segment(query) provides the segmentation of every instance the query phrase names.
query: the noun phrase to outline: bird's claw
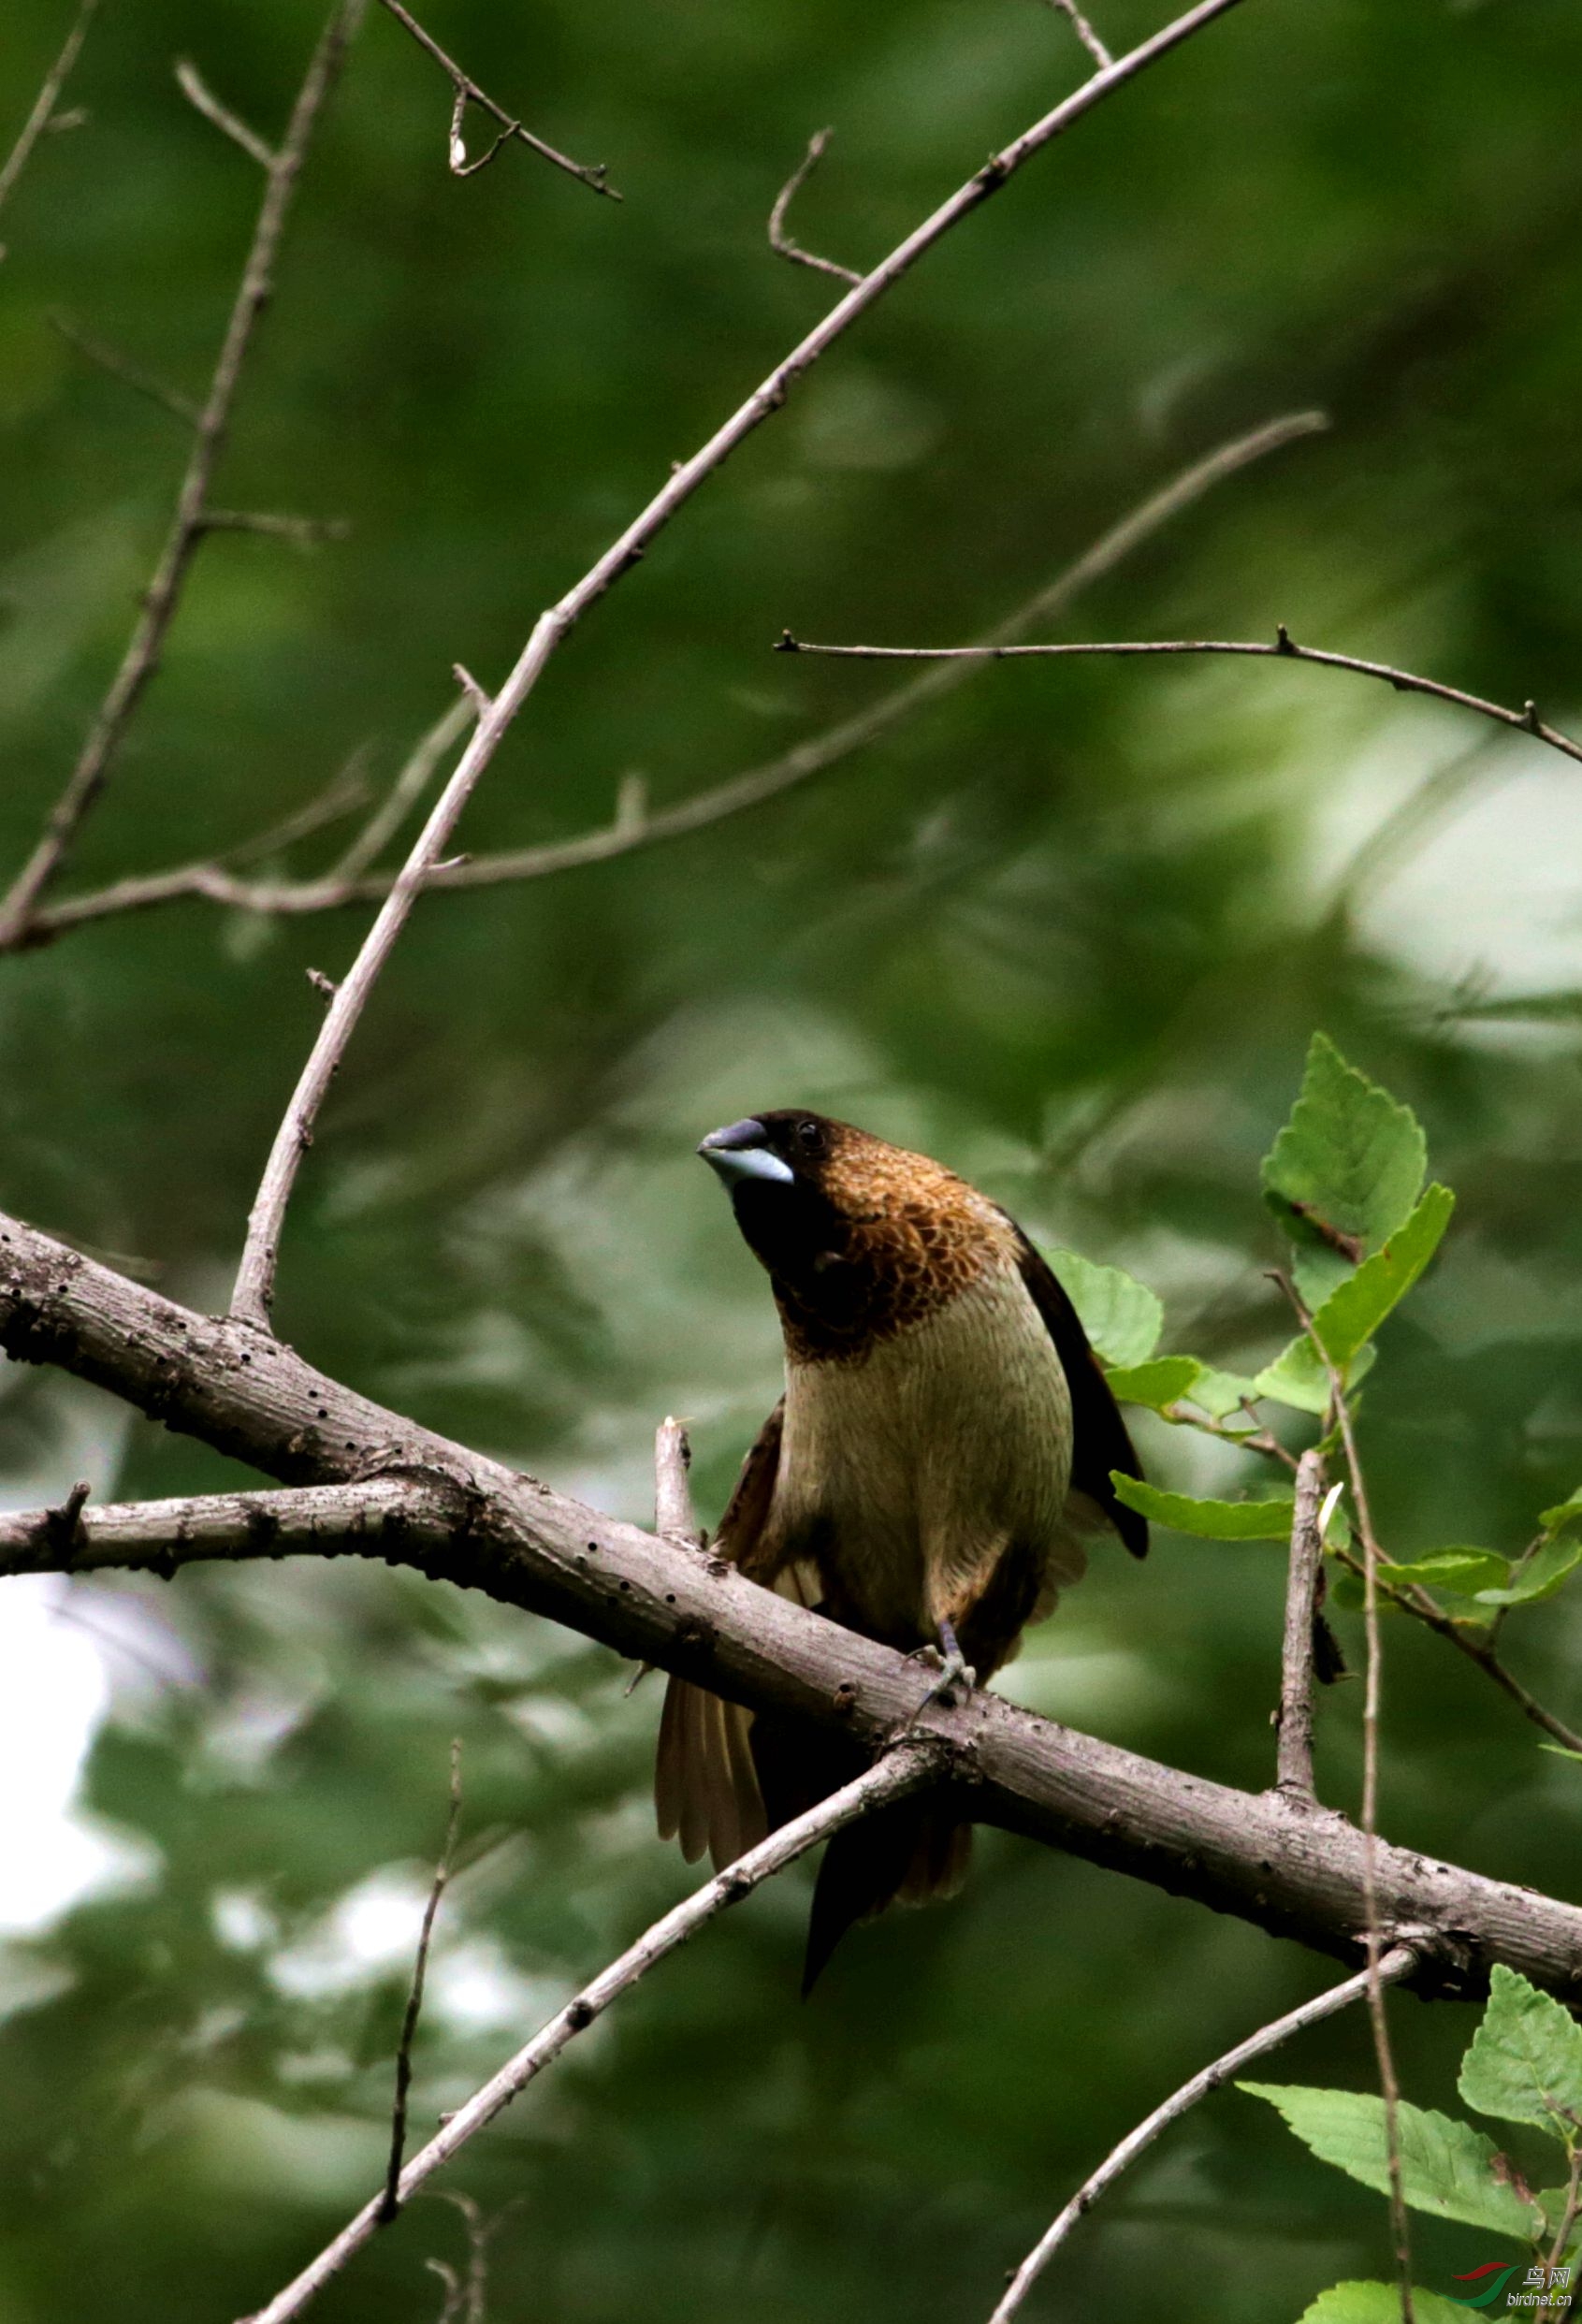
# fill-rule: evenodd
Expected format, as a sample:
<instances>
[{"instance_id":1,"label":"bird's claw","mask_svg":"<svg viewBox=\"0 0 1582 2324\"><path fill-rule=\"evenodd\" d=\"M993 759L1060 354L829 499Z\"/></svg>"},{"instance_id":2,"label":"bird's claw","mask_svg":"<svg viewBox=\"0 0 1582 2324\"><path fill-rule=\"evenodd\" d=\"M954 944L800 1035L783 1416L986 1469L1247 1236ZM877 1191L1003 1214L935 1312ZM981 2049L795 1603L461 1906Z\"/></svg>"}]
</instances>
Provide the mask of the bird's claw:
<instances>
[{"instance_id":1,"label":"bird's claw","mask_svg":"<svg viewBox=\"0 0 1582 2324\"><path fill-rule=\"evenodd\" d=\"M940 1625L944 1650L931 1643L917 1649L907 1659L918 1661L939 1674L907 1721L908 1732L924 1712L936 1704L949 1708L968 1698L977 1685L976 1670L966 1663L951 1627L948 1623ZM958 1684L962 1691L960 1698L956 1692Z\"/></svg>"}]
</instances>

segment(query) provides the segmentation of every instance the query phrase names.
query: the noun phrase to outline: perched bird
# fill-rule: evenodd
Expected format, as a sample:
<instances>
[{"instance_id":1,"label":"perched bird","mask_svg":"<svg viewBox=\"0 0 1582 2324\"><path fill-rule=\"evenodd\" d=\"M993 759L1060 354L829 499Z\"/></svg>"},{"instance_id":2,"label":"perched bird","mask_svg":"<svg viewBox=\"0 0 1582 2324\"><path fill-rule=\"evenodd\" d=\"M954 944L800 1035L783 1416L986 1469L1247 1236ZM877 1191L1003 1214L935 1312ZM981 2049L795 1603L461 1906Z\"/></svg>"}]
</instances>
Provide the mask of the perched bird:
<instances>
[{"instance_id":1,"label":"perched bird","mask_svg":"<svg viewBox=\"0 0 1582 2324\"><path fill-rule=\"evenodd\" d=\"M785 1342L787 1390L750 1448L714 1546L747 1576L870 1637L907 1652L943 1648L941 1682L985 1680L1017 1652L1021 1635L1085 1569L1077 1526L1108 1523L1137 1557L1147 1553L1147 1525L1116 1499L1110 1472L1141 1474L1130 1438L1069 1299L1020 1227L998 1207L940 1164L817 1113L776 1109L713 1131L697 1149L728 1186L740 1232L769 1274ZM851 1740L782 1715L753 1714L672 1676L657 1748L656 1801L660 1835L721 1866L858 1773L866 1757ZM846 1928L899 1897L913 1901L953 1892L965 1871L971 1827L949 1802L903 1802L848 1827L830 1841L816 1886L804 1982L806 1992Z\"/></svg>"}]
</instances>

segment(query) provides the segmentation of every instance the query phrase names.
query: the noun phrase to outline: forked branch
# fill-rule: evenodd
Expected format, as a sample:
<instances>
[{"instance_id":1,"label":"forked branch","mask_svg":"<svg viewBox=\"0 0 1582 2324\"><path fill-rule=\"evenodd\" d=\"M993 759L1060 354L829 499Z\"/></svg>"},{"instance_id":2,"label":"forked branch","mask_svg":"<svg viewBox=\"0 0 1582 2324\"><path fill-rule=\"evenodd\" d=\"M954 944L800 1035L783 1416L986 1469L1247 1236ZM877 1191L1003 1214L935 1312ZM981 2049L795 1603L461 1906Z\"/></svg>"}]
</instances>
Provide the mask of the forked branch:
<instances>
[{"instance_id":1,"label":"forked branch","mask_svg":"<svg viewBox=\"0 0 1582 2324\"><path fill-rule=\"evenodd\" d=\"M584 166L568 156L528 129L466 74L399 0L382 0L387 9L445 73L456 92L447 147L448 166L456 177L471 176L487 165L504 143L514 138L567 174L614 200L623 198L606 181L607 165ZM471 103L488 114L500 126L499 134L480 156L468 158L462 129L466 109Z\"/></svg>"}]
</instances>

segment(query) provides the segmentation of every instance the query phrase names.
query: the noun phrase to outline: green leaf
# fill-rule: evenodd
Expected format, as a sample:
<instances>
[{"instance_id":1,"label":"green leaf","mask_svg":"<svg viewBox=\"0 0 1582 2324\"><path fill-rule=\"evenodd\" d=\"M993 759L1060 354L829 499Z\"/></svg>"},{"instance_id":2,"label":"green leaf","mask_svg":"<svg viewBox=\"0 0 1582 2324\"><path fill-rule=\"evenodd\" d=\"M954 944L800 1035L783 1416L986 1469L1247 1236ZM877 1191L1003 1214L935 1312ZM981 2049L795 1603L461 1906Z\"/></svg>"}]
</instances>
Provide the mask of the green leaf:
<instances>
[{"instance_id":1,"label":"green leaf","mask_svg":"<svg viewBox=\"0 0 1582 2324\"><path fill-rule=\"evenodd\" d=\"M1110 1368L1106 1376L1112 1394L1120 1401L1161 1409L1191 1392L1203 1368L1194 1357L1166 1357L1135 1366Z\"/></svg>"},{"instance_id":2,"label":"green leaf","mask_svg":"<svg viewBox=\"0 0 1582 2324\"><path fill-rule=\"evenodd\" d=\"M1539 1744L1538 1748L1558 1756L1561 1756L1573 1761L1582 1762L1582 1751L1551 1742L1544 1742Z\"/></svg>"},{"instance_id":3,"label":"green leaf","mask_svg":"<svg viewBox=\"0 0 1582 2324\"><path fill-rule=\"evenodd\" d=\"M1091 1345L1106 1363L1120 1367L1139 1366L1154 1353L1163 1327L1163 1307L1156 1296L1125 1271L1090 1262L1070 1250L1055 1249L1048 1254L1050 1264L1076 1310Z\"/></svg>"},{"instance_id":4,"label":"green leaf","mask_svg":"<svg viewBox=\"0 0 1582 2324\"><path fill-rule=\"evenodd\" d=\"M1291 1341L1271 1364L1257 1374L1255 1384L1257 1394L1322 1418L1327 1412L1330 1391L1328 1373L1310 1338L1305 1333ZM1349 1369L1346 1386L1355 1387L1372 1366L1373 1349L1361 1349Z\"/></svg>"},{"instance_id":5,"label":"green leaf","mask_svg":"<svg viewBox=\"0 0 1582 2324\"><path fill-rule=\"evenodd\" d=\"M1542 1547L1505 1587L1481 1588L1475 1593L1478 1604L1499 1606L1533 1603L1554 1596L1582 1561L1582 1541L1554 1540Z\"/></svg>"},{"instance_id":6,"label":"green leaf","mask_svg":"<svg viewBox=\"0 0 1582 2324\"><path fill-rule=\"evenodd\" d=\"M1400 1565L1381 1563L1379 1570L1381 1579L1394 1586L1420 1585L1468 1597L1506 1583L1510 1570L1508 1560L1480 1547L1457 1546Z\"/></svg>"},{"instance_id":7,"label":"green leaf","mask_svg":"<svg viewBox=\"0 0 1582 2324\"><path fill-rule=\"evenodd\" d=\"M1409 2205L1424 2213L1528 2240L1538 2225L1534 2204L1524 2201L1496 2170L1497 2151L1490 2138L1463 2122L1403 2102L1397 2108L1403 2196ZM1241 2083L1237 2086L1275 2105L1296 2135L1317 2156L1379 2193L1389 2192L1384 2100L1373 2094L1344 2090Z\"/></svg>"},{"instance_id":8,"label":"green leaf","mask_svg":"<svg viewBox=\"0 0 1582 2324\"><path fill-rule=\"evenodd\" d=\"M1407 1220L1328 1298L1313 1318L1315 1331L1336 1365L1343 1369L1373 1335L1389 1313L1421 1275L1438 1246L1454 1209L1455 1196L1437 1183L1429 1188Z\"/></svg>"},{"instance_id":9,"label":"green leaf","mask_svg":"<svg viewBox=\"0 0 1582 2324\"><path fill-rule=\"evenodd\" d=\"M1304 2311L1298 2324L1401 2324L1400 2293L1396 2285L1372 2281L1346 2281L1330 2288ZM1413 2302L1417 2324L1468 2324L1469 2309L1459 2301L1413 2286Z\"/></svg>"},{"instance_id":10,"label":"green leaf","mask_svg":"<svg viewBox=\"0 0 1582 2324\"><path fill-rule=\"evenodd\" d=\"M1213 1419L1221 1420L1239 1411L1244 1402L1255 1402L1257 1393L1255 1381L1250 1377L1222 1371L1201 1364L1197 1378L1191 1391L1191 1402Z\"/></svg>"},{"instance_id":11,"label":"green leaf","mask_svg":"<svg viewBox=\"0 0 1582 2324\"><path fill-rule=\"evenodd\" d=\"M1197 1536L1220 1539L1285 1539L1290 1533L1294 1503L1291 1496L1267 1500L1234 1502L1198 1499L1161 1490L1119 1472L1111 1472L1111 1481L1120 1501L1154 1521Z\"/></svg>"},{"instance_id":12,"label":"green leaf","mask_svg":"<svg viewBox=\"0 0 1582 2324\"><path fill-rule=\"evenodd\" d=\"M1464 2056L1459 2079L1459 2096L1477 2112L1506 2121L1531 2124L1568 2140L1582 2121L1582 2028L1561 2003L1502 1964L1491 1970L1489 1997L1483 2018Z\"/></svg>"},{"instance_id":13,"label":"green leaf","mask_svg":"<svg viewBox=\"0 0 1582 2324\"><path fill-rule=\"evenodd\" d=\"M1416 1202L1426 1169L1426 1143L1414 1114L1348 1065L1327 1036L1316 1032L1310 1047L1301 1094L1261 1169L1265 1198L1296 1243L1334 1250L1355 1240L1357 1257L1379 1247L1405 1222Z\"/></svg>"},{"instance_id":14,"label":"green leaf","mask_svg":"<svg viewBox=\"0 0 1582 2324\"><path fill-rule=\"evenodd\" d=\"M1565 1502L1543 1512L1539 1521L1546 1532L1553 1536L1582 1521L1582 1489Z\"/></svg>"}]
</instances>

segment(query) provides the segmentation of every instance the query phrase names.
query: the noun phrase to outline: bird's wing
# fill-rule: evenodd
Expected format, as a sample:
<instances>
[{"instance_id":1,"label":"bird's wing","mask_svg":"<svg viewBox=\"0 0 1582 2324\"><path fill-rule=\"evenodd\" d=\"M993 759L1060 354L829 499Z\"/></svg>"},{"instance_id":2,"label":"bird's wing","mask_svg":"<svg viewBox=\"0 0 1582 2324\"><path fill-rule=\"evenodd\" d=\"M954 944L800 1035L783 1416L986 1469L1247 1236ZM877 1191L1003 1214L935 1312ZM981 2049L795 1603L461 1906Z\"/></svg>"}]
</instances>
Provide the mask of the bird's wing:
<instances>
[{"instance_id":1,"label":"bird's wing","mask_svg":"<svg viewBox=\"0 0 1582 2324\"><path fill-rule=\"evenodd\" d=\"M1019 1229L1021 1274L1062 1361L1070 1390L1073 1428L1072 1490L1092 1502L1135 1557L1147 1555L1149 1535L1146 1520L1118 1500L1110 1477L1112 1470L1141 1479L1141 1466L1124 1420L1073 1306L1047 1263Z\"/></svg>"},{"instance_id":2,"label":"bird's wing","mask_svg":"<svg viewBox=\"0 0 1582 2324\"><path fill-rule=\"evenodd\" d=\"M655 1791L660 1837L679 1837L687 1861L694 1861L707 1849L719 1869L765 1837L768 1825L750 1741L752 1714L673 1674L668 1680L657 1751ZM768 1416L748 1453L714 1541L714 1549L750 1576L794 1597L800 1590L776 1570L767 1527L780 1456L784 1400Z\"/></svg>"}]
</instances>

